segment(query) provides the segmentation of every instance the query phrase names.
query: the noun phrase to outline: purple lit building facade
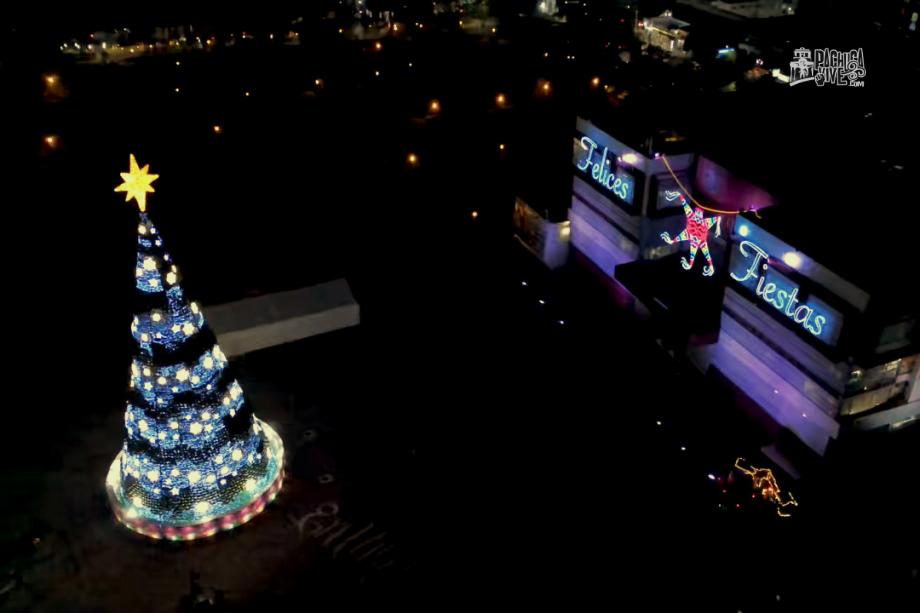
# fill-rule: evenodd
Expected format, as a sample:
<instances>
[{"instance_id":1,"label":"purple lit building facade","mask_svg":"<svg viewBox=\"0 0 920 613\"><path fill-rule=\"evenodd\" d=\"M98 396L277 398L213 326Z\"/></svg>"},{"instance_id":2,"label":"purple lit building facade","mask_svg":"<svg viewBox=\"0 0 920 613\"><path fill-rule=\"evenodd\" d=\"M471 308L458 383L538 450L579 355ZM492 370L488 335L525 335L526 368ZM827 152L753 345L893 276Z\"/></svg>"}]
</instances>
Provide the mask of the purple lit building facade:
<instances>
[{"instance_id":1,"label":"purple lit building facade","mask_svg":"<svg viewBox=\"0 0 920 613\"><path fill-rule=\"evenodd\" d=\"M736 390L739 400L780 440L789 432L815 454L823 455L842 429L861 430L904 427L920 417L920 358L917 345L916 317L878 309L872 292L813 258L805 246L784 241L782 224L771 223L783 207L765 190L693 151L673 152L666 157L679 181L708 206L741 214L721 216L721 236L708 236L716 273L707 279L700 274L701 262L687 272L678 261L687 244L667 245L660 233L678 234L687 221L679 204L665 196L678 187L661 156L651 152L650 140L644 148L631 148L590 121L579 116L573 140L573 188L569 213L571 246L576 259L596 271L622 300L618 302L674 337L670 345L693 364Z\"/></svg>"}]
</instances>

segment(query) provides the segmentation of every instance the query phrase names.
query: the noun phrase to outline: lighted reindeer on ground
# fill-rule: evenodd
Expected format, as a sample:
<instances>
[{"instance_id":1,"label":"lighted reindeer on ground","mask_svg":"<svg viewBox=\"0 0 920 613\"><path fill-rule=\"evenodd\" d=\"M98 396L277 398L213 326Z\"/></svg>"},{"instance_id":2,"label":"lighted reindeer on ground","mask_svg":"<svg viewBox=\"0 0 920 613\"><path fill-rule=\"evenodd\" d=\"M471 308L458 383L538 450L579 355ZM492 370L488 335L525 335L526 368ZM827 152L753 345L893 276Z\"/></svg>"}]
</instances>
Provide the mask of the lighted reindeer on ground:
<instances>
[{"instance_id":1,"label":"lighted reindeer on ground","mask_svg":"<svg viewBox=\"0 0 920 613\"><path fill-rule=\"evenodd\" d=\"M745 459L738 457L734 465L738 470L751 477L754 489L759 491L762 498L775 504L777 513L781 517L790 517L789 513L784 512L785 508L791 506L798 506L797 502L791 493L787 493L788 500L783 501L782 492L771 469L767 468L759 468L755 467L745 468L741 463Z\"/></svg>"}]
</instances>

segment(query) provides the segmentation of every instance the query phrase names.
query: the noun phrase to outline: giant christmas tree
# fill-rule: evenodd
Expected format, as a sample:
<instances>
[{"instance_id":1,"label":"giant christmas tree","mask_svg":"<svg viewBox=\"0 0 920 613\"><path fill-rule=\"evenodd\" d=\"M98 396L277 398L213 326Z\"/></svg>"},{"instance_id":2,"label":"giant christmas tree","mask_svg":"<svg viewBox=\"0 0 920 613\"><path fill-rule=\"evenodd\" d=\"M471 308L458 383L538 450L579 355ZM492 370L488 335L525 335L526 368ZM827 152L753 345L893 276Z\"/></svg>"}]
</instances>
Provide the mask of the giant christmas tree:
<instances>
[{"instance_id":1,"label":"giant christmas tree","mask_svg":"<svg viewBox=\"0 0 920 613\"><path fill-rule=\"evenodd\" d=\"M132 362L125 419L124 446L111 466L107 478L108 493L117 518L129 528L153 538L191 539L234 527L261 511L275 497L282 483L283 444L274 430L254 415L198 305L185 299L177 268L146 211L146 194L155 191L151 185L158 175L149 174L147 165L139 167L131 154L129 172L121 174L124 182L114 190L126 193L126 201L135 200L139 209L137 260L135 274L137 309L130 329L136 343Z\"/></svg>"}]
</instances>

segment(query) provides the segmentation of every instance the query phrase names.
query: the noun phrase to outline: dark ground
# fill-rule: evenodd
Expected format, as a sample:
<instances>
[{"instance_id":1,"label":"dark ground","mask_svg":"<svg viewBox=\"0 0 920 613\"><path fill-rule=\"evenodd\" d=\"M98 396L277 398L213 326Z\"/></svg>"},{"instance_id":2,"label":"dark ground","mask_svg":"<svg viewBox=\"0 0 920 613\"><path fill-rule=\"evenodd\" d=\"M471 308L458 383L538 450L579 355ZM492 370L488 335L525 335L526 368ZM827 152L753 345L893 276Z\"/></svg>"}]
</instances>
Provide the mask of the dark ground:
<instances>
[{"instance_id":1,"label":"dark ground","mask_svg":"<svg viewBox=\"0 0 920 613\"><path fill-rule=\"evenodd\" d=\"M491 45L445 36L412 46L389 41L380 55L356 41L318 53L310 49L237 49L210 55L146 58L131 67L60 66L68 97L42 103L39 75L13 75L35 91L26 124L26 191L11 194L5 208L20 326L31 338L15 357L28 368L6 379L26 397L7 403L10 462L3 463L3 569L19 568L25 584L0 605L19 610L120 610L130 601L138 610L172 610L187 591L187 570L199 570L202 584L224 590L229 608L315 606L372 598L435 611L457 604L528 606L556 602L567 611L593 604L645 611L699 604L703 610L909 610L918 586L913 432L843 450L799 484L786 481L802 503L793 519L781 520L757 505L732 512L717 509L721 496L706 474L725 475L739 453L756 460L762 435L733 407L725 392L669 359L645 328L614 308L597 281L575 266L556 276L539 269L509 237L517 143L533 143L534 125L571 125L566 99L531 99L535 81L547 68L521 59L536 47ZM261 417L277 424L290 453L291 478L270 511L236 533L178 549L140 541L111 523L101 497L103 470L119 445L126 368L134 227L131 210L112 191L131 151L161 175L149 206L184 273L187 293L205 303L347 276L363 311L361 327L248 356L240 362L241 378ZM339 537L299 535L296 518L331 499L348 525ZM335 545L369 524L387 547L370 557L333 554ZM59 151L38 150L46 133L60 134ZM442 116L423 120L431 97L441 101ZM495 92L508 94L513 109L494 111ZM417 169L405 165L409 150L421 156Z\"/></svg>"}]
</instances>

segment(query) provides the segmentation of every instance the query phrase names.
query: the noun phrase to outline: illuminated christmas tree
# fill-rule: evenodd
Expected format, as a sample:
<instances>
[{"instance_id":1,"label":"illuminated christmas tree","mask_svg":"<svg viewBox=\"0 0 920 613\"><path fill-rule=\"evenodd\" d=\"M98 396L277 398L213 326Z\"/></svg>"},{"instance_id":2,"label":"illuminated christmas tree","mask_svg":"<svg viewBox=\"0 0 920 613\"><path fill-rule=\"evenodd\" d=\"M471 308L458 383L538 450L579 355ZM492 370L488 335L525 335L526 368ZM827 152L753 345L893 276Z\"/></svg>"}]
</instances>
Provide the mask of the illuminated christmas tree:
<instances>
[{"instance_id":1,"label":"illuminated christmas tree","mask_svg":"<svg viewBox=\"0 0 920 613\"><path fill-rule=\"evenodd\" d=\"M178 270L146 210L146 194L155 191L151 185L158 175L148 174L149 164L139 168L132 154L129 173L121 173L124 182L114 191L126 193L126 201L135 200L139 208L138 241L135 280L138 307L130 329L136 343L130 373L123 448L111 466L105 483L117 518L129 528L153 538L191 539L234 527L260 512L276 495L282 483L283 444L274 430L254 415L198 305L185 299Z\"/></svg>"}]
</instances>

